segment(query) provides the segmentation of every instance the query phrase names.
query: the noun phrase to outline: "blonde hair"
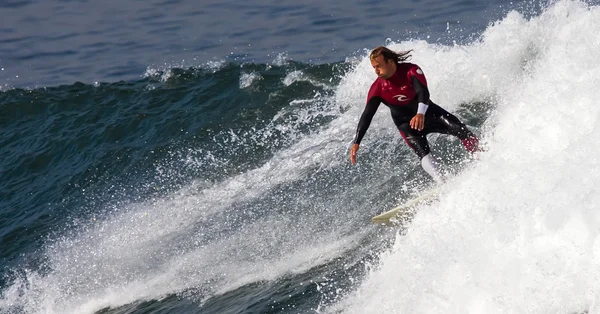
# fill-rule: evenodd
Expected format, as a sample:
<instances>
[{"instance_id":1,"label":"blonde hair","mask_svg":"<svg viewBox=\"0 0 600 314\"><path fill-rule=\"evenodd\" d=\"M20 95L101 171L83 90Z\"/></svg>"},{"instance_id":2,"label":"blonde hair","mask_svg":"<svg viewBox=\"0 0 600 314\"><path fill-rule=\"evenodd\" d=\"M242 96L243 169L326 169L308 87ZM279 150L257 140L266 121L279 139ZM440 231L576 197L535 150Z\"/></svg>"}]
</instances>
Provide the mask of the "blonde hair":
<instances>
[{"instance_id":1,"label":"blonde hair","mask_svg":"<svg viewBox=\"0 0 600 314\"><path fill-rule=\"evenodd\" d=\"M411 54L412 50L397 52L393 51L386 47L382 46L379 46L372 50L370 55L370 59L373 60L379 56L383 54L384 61L393 60L397 63L403 62L411 58Z\"/></svg>"}]
</instances>

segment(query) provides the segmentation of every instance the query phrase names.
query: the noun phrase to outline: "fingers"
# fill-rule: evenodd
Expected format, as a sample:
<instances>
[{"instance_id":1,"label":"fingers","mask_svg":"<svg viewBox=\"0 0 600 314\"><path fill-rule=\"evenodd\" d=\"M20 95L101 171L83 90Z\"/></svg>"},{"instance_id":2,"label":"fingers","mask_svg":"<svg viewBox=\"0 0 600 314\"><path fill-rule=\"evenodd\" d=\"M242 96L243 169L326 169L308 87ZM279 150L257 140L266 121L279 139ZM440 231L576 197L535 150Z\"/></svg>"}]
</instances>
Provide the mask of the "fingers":
<instances>
[{"instance_id":1,"label":"fingers","mask_svg":"<svg viewBox=\"0 0 600 314\"><path fill-rule=\"evenodd\" d=\"M424 117L421 115L416 115L410 120L410 124L411 128L421 131L424 127Z\"/></svg>"},{"instance_id":2,"label":"fingers","mask_svg":"<svg viewBox=\"0 0 600 314\"><path fill-rule=\"evenodd\" d=\"M419 119L416 118L418 117L415 117L410 120L410 127L416 130L419 129Z\"/></svg>"},{"instance_id":3,"label":"fingers","mask_svg":"<svg viewBox=\"0 0 600 314\"><path fill-rule=\"evenodd\" d=\"M353 144L351 148L350 157L351 162L352 164L356 164L356 154L359 147L358 144Z\"/></svg>"},{"instance_id":4,"label":"fingers","mask_svg":"<svg viewBox=\"0 0 600 314\"><path fill-rule=\"evenodd\" d=\"M418 117L414 116L416 117L413 117L410 121L410 127L413 129L418 129L419 124L418 119Z\"/></svg>"}]
</instances>

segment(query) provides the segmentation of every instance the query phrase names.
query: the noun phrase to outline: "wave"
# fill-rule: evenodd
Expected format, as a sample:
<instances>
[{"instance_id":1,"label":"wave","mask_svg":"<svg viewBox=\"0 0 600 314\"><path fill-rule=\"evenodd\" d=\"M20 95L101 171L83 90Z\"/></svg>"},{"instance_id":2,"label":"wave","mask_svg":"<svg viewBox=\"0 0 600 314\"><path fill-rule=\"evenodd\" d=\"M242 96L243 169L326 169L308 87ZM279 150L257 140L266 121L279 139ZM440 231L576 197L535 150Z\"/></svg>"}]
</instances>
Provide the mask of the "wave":
<instances>
[{"instance_id":1,"label":"wave","mask_svg":"<svg viewBox=\"0 0 600 314\"><path fill-rule=\"evenodd\" d=\"M409 225L398 234L389 250L385 250L389 232L368 223L371 216L407 198L431 182L421 170L417 159L398 135L384 107L378 112L359 151L359 166L349 166L347 151L364 104L366 92L375 77L367 56L332 64L310 65L282 60L279 64L211 64L196 68L149 69L140 81L75 85L29 90L14 89L0 93L0 113L15 117L5 125L10 129L22 128L23 139L2 138L15 147L8 160L22 162L3 187L15 189L46 170L50 181L24 190L54 202L46 215L68 207L69 213L51 221L54 233L38 247L43 266L16 269L3 289L0 310L31 313L94 312L176 295L196 300L201 305L239 290L259 293L267 285L289 277L312 287L297 290L315 297L302 306L307 310L357 313L380 312L474 312L594 310L597 271L595 215L596 148L587 142L597 128L598 111L594 108L598 45L589 39L597 24L597 7L580 2L559 1L531 19L515 11L488 27L479 39L467 44L446 46L419 40L390 43L394 50L414 49L413 62L420 65L427 76L433 100L458 115L486 141L487 151L477 162L462 166L466 158L455 139L442 136L430 137L434 150L448 168L460 168L438 203L420 209ZM18 208L38 208L40 203L25 201L20 193L9 201ZM52 156L46 164L27 160L26 156ZM364 266L366 275L349 275L358 265Z\"/></svg>"},{"instance_id":2,"label":"wave","mask_svg":"<svg viewBox=\"0 0 600 314\"><path fill-rule=\"evenodd\" d=\"M488 150L473 167L456 178L446 188L438 203L420 209L405 234L398 234L392 248L381 256L380 262L352 294L330 310L348 313L441 313L499 313L598 312L598 239L598 170L597 145L590 145L591 138L599 129L598 90L600 63L595 57L600 51L600 44L589 40L599 28L600 9L597 5L576 1L557 1L545 9L541 15L527 19L518 12L511 12L504 19L493 24L483 33L480 40L470 45L430 49L425 58L441 69L434 77L456 79L433 82L436 90L446 91L449 98L489 91L496 103L487 134Z\"/></svg>"}]
</instances>

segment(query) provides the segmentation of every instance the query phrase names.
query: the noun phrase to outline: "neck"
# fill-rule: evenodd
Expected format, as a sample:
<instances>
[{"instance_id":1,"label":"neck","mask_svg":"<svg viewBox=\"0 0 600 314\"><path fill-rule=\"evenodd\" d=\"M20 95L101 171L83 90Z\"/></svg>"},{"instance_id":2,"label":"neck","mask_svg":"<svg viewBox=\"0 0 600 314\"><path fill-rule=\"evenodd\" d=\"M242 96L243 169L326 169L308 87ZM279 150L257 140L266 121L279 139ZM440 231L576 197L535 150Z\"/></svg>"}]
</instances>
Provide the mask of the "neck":
<instances>
[{"instance_id":1,"label":"neck","mask_svg":"<svg viewBox=\"0 0 600 314\"><path fill-rule=\"evenodd\" d=\"M391 79L389 78L393 77L397 70L397 64L394 62L392 66L393 71L392 71L391 75L390 75L385 79Z\"/></svg>"}]
</instances>

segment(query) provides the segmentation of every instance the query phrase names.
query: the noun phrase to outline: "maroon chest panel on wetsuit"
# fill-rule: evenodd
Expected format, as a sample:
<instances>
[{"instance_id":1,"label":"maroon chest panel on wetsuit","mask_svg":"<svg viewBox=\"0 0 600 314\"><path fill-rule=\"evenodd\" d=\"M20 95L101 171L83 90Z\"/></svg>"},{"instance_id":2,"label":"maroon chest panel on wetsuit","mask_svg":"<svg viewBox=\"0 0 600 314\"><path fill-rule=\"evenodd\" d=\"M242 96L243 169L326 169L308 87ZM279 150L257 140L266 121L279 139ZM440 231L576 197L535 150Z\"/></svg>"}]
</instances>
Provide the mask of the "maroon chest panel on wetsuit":
<instances>
[{"instance_id":1,"label":"maroon chest panel on wetsuit","mask_svg":"<svg viewBox=\"0 0 600 314\"><path fill-rule=\"evenodd\" d=\"M401 63L397 65L397 69L393 76L388 79L378 78L376 80L372 85L369 91L368 99L375 97L380 97L385 104L389 106L405 106L412 102L416 95L415 89L412 85L410 77L415 76L427 87L427 83L424 74L417 65L410 63Z\"/></svg>"}]
</instances>

